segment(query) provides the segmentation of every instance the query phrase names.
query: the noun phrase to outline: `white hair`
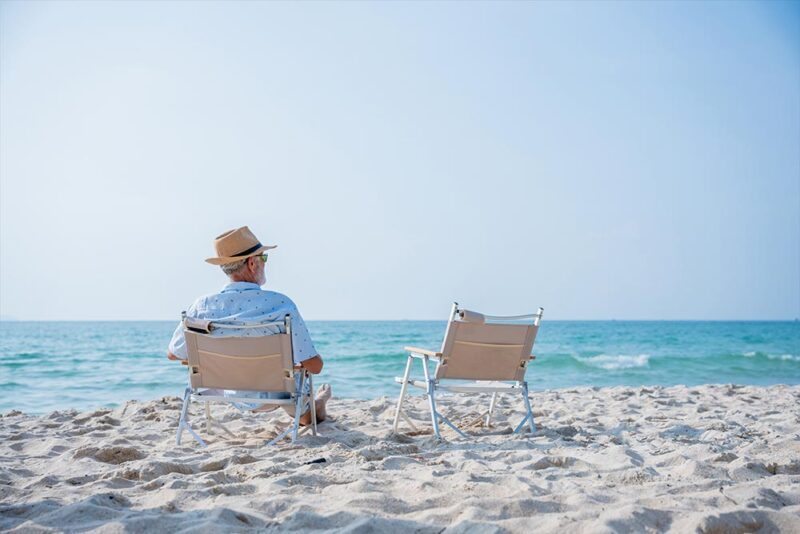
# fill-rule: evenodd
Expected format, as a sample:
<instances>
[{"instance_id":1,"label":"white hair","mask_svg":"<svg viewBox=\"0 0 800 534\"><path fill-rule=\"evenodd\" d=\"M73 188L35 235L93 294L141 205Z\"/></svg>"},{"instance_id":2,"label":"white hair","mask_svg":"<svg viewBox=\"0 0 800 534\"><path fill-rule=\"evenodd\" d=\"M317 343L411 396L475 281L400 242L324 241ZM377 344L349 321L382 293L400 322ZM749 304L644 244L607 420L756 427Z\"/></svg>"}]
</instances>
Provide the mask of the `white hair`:
<instances>
[{"instance_id":1,"label":"white hair","mask_svg":"<svg viewBox=\"0 0 800 534\"><path fill-rule=\"evenodd\" d=\"M245 258L245 259L231 263L223 264L220 266L224 273L229 276L233 275L237 273L243 269L246 265L249 258Z\"/></svg>"}]
</instances>

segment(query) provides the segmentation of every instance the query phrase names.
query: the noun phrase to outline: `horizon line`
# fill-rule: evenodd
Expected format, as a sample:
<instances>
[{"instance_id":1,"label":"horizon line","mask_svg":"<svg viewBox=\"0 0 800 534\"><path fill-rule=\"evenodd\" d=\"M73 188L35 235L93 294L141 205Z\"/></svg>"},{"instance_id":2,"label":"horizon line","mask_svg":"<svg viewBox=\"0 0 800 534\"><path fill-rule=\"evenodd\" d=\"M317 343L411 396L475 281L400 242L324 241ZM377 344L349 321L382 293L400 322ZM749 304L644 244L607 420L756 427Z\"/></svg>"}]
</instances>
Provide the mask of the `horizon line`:
<instances>
[{"instance_id":1,"label":"horizon line","mask_svg":"<svg viewBox=\"0 0 800 534\"><path fill-rule=\"evenodd\" d=\"M735 318L696 319L698 318L680 319L646 318L608 318L598 319L572 318L568 319L562 318L550 319L544 318L543 321L552 322L790 322L800 322L800 317L792 318L771 318L767 319ZM31 319L1 318L0 323L49 322L150 322L181 322L175 319ZM447 322L447 319L438 318L434 319L413 319L409 318L397 319L313 319L303 318L307 322Z\"/></svg>"}]
</instances>

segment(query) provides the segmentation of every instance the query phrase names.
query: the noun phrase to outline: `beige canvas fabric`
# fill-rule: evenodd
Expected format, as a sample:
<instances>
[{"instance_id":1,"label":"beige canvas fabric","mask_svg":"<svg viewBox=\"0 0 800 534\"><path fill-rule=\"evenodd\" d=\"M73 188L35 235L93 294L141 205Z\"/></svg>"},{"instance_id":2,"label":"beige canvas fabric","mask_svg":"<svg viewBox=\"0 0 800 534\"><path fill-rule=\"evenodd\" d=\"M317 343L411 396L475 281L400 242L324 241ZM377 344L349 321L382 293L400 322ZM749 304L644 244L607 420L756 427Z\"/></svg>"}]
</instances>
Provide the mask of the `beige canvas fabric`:
<instances>
[{"instance_id":1,"label":"beige canvas fabric","mask_svg":"<svg viewBox=\"0 0 800 534\"><path fill-rule=\"evenodd\" d=\"M485 324L485 316L480 313L468 310L459 310L459 316L462 321L481 324Z\"/></svg>"},{"instance_id":2,"label":"beige canvas fabric","mask_svg":"<svg viewBox=\"0 0 800 534\"><path fill-rule=\"evenodd\" d=\"M197 332L204 333L210 333L212 329L212 321L187 317L184 320L184 326L189 329Z\"/></svg>"},{"instance_id":3,"label":"beige canvas fabric","mask_svg":"<svg viewBox=\"0 0 800 534\"><path fill-rule=\"evenodd\" d=\"M457 321L451 321L442 349L442 356L436 372L436 379L501 380L524 380L525 372L539 326L532 325L489 324Z\"/></svg>"},{"instance_id":4,"label":"beige canvas fabric","mask_svg":"<svg viewBox=\"0 0 800 534\"><path fill-rule=\"evenodd\" d=\"M254 337L217 337L185 331L191 386L195 388L213 388L239 390L282 392L295 393L291 340L289 335L282 334Z\"/></svg>"}]
</instances>

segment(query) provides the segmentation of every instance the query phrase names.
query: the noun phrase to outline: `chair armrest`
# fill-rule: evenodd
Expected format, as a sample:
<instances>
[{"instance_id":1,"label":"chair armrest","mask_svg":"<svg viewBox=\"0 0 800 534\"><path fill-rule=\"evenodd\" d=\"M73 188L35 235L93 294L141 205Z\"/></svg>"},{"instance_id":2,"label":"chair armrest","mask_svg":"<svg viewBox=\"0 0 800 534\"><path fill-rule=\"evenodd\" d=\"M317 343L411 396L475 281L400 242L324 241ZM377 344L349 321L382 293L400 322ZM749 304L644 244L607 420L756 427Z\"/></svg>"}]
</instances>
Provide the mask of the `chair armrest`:
<instances>
[{"instance_id":1,"label":"chair armrest","mask_svg":"<svg viewBox=\"0 0 800 534\"><path fill-rule=\"evenodd\" d=\"M440 358L442 355L442 353L411 346L407 346L403 348L407 352L414 353L436 358Z\"/></svg>"}]
</instances>

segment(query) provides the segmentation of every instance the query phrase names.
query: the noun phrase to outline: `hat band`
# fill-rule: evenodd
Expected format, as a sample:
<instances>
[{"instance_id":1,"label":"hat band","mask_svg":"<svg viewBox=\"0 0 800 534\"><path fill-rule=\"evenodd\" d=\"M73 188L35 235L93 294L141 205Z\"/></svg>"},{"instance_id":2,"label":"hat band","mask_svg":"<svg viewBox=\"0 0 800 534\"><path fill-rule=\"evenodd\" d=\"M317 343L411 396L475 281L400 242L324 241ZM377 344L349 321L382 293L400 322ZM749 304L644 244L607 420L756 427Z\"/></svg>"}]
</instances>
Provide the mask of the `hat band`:
<instances>
[{"instance_id":1,"label":"hat band","mask_svg":"<svg viewBox=\"0 0 800 534\"><path fill-rule=\"evenodd\" d=\"M247 255L252 253L262 247L262 244L259 242L254 246L244 251L239 253L232 256L230 257L239 257Z\"/></svg>"}]
</instances>

